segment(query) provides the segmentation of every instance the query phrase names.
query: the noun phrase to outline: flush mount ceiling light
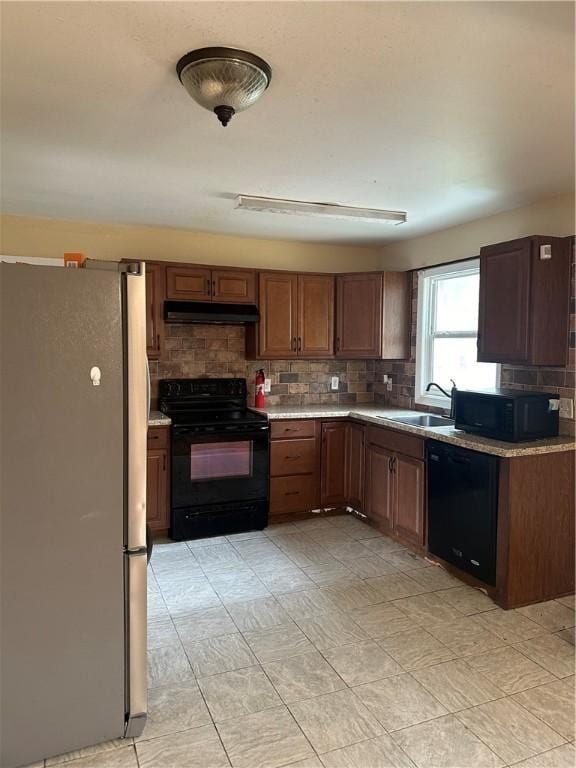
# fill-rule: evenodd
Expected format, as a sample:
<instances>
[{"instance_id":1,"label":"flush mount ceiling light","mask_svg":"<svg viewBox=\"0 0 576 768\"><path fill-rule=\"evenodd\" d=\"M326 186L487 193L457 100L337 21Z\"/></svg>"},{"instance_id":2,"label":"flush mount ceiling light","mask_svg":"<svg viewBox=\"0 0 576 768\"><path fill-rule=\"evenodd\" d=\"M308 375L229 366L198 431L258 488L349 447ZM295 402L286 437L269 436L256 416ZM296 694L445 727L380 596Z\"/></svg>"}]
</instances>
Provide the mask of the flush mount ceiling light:
<instances>
[{"instance_id":1,"label":"flush mount ceiling light","mask_svg":"<svg viewBox=\"0 0 576 768\"><path fill-rule=\"evenodd\" d=\"M272 74L270 66L261 58L251 53L236 49L221 47L208 47L189 52L178 61L176 69L180 81L192 98L201 106L215 113L222 125L226 126L235 113L245 110L257 101L270 84Z\"/></svg>"},{"instance_id":2,"label":"flush mount ceiling light","mask_svg":"<svg viewBox=\"0 0 576 768\"><path fill-rule=\"evenodd\" d=\"M351 219L401 224L406 222L407 216L406 212L347 206L328 203L310 202L252 196L240 195L235 198L235 208L259 212L332 217L342 219L351 220Z\"/></svg>"}]
</instances>

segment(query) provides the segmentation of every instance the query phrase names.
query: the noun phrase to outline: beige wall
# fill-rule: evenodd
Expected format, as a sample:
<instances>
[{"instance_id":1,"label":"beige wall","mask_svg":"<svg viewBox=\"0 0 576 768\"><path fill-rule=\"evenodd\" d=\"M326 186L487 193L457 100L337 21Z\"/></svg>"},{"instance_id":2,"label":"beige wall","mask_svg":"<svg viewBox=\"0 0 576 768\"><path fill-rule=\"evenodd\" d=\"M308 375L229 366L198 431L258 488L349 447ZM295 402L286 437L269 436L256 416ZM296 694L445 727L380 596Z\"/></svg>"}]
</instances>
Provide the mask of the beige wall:
<instances>
[{"instance_id":1,"label":"beige wall","mask_svg":"<svg viewBox=\"0 0 576 768\"><path fill-rule=\"evenodd\" d=\"M0 219L0 252L4 255L46 257L61 257L64 252L81 252L90 258L113 260L125 258L156 260L185 261L220 265L305 271L324 271L335 272L357 270L372 270L380 268L380 249L235 237L171 228L136 226L4 215Z\"/></svg>"},{"instance_id":2,"label":"beige wall","mask_svg":"<svg viewBox=\"0 0 576 768\"><path fill-rule=\"evenodd\" d=\"M383 269L404 270L477 256L480 246L532 234L568 236L576 232L575 215L575 199L573 194L560 196L528 206L470 222L421 237L405 240L379 248L344 246L238 237L180 229L26 217L6 215L0 217L0 254L17 256L61 257L64 252L82 252L91 258L112 260L125 258L180 261L261 268L333 272Z\"/></svg>"},{"instance_id":3,"label":"beige wall","mask_svg":"<svg viewBox=\"0 0 576 768\"><path fill-rule=\"evenodd\" d=\"M543 201L521 208L484 218L417 238L400 241L382 248L381 268L393 270L412 269L476 256L481 246L534 234L557 236L567 236L575 233L575 199L573 194L567 194Z\"/></svg>"}]
</instances>

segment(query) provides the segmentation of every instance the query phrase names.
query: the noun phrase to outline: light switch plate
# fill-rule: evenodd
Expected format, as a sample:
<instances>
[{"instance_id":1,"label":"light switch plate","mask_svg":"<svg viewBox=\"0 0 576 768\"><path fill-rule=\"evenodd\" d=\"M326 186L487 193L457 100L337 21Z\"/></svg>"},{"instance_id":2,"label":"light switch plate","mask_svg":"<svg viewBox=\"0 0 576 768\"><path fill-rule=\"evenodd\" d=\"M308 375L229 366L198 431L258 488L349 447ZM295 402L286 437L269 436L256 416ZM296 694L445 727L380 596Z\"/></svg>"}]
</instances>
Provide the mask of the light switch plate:
<instances>
[{"instance_id":1,"label":"light switch plate","mask_svg":"<svg viewBox=\"0 0 576 768\"><path fill-rule=\"evenodd\" d=\"M333 391L337 391L339 387L339 377L337 376L332 376L331 379L331 390Z\"/></svg>"},{"instance_id":2,"label":"light switch plate","mask_svg":"<svg viewBox=\"0 0 576 768\"><path fill-rule=\"evenodd\" d=\"M387 383L387 390L390 391L392 390L392 383L393 385L392 377L388 375L386 385Z\"/></svg>"},{"instance_id":3,"label":"light switch plate","mask_svg":"<svg viewBox=\"0 0 576 768\"><path fill-rule=\"evenodd\" d=\"M560 418L569 419L574 419L574 401L570 398L560 398L559 403L560 403L559 414Z\"/></svg>"},{"instance_id":4,"label":"light switch plate","mask_svg":"<svg viewBox=\"0 0 576 768\"><path fill-rule=\"evenodd\" d=\"M265 378L264 388L264 392L266 393L270 393L271 389L271 381L269 378Z\"/></svg>"}]
</instances>

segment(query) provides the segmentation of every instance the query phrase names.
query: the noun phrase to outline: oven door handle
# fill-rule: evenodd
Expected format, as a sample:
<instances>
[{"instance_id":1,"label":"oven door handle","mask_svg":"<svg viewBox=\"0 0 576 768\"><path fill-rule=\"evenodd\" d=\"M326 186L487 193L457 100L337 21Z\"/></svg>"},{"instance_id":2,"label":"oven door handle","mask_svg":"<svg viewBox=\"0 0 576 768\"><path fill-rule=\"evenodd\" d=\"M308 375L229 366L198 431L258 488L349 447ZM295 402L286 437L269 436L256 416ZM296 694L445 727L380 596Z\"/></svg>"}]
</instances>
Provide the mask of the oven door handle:
<instances>
[{"instance_id":1,"label":"oven door handle","mask_svg":"<svg viewBox=\"0 0 576 768\"><path fill-rule=\"evenodd\" d=\"M256 434L269 431L269 424L262 424L264 425L239 427L232 429L218 429L207 431L198 430L187 426L182 426L172 425L172 434L175 436L184 436L210 438L231 437L237 435L242 438L251 434Z\"/></svg>"}]
</instances>

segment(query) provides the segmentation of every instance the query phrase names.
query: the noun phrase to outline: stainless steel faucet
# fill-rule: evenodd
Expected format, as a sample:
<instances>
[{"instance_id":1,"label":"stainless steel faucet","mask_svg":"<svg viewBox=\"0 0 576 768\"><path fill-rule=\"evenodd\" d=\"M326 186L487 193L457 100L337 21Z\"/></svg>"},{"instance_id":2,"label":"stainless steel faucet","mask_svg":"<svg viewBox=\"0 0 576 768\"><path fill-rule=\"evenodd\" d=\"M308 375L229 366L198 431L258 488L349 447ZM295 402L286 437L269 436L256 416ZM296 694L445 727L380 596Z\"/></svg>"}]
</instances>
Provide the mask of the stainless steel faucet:
<instances>
[{"instance_id":1,"label":"stainless steel faucet","mask_svg":"<svg viewBox=\"0 0 576 768\"><path fill-rule=\"evenodd\" d=\"M441 386L435 382L430 382L427 386L425 391L427 392L433 387L435 387L443 393L447 397L451 399L451 404L450 415L452 419L454 416L454 394L457 389L456 382L451 378L452 388L450 393Z\"/></svg>"}]
</instances>

